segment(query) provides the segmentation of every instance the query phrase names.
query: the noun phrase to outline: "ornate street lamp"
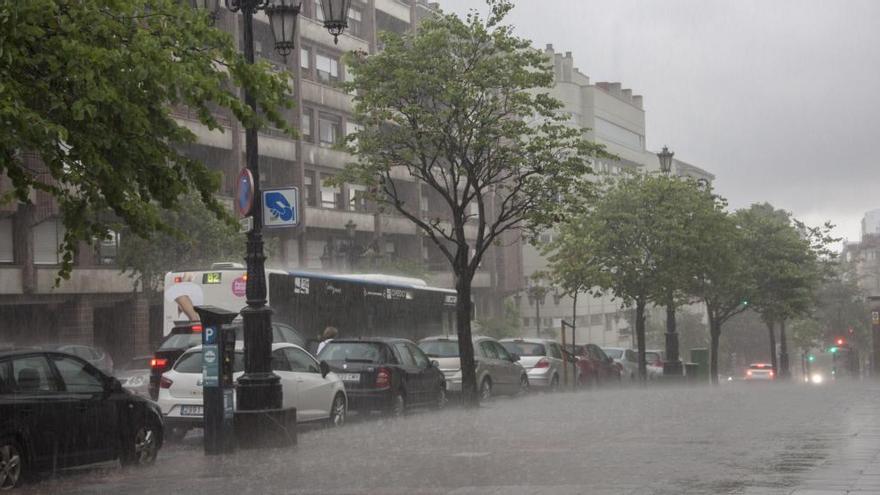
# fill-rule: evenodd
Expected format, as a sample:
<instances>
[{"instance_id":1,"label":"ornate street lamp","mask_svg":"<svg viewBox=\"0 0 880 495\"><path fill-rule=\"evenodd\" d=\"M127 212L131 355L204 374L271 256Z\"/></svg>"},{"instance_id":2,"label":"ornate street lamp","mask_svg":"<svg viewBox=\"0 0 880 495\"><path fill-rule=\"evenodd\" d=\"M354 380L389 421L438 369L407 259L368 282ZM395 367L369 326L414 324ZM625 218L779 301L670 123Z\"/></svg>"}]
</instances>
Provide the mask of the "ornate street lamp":
<instances>
[{"instance_id":1,"label":"ornate street lamp","mask_svg":"<svg viewBox=\"0 0 880 495\"><path fill-rule=\"evenodd\" d=\"M251 421L243 437L255 444L259 441L279 437L262 416L278 413L282 413L282 389L279 376L273 373L271 366L271 346L272 342L271 311L267 306L267 290L263 236L262 197L259 179L258 128L248 125L245 136L246 166L254 178L252 210L253 226L247 235L246 260L247 264L246 295L247 306L241 312L244 330L245 372L238 380L236 409L256 421ZM225 0L225 7L233 12L241 12L243 16L243 50L246 63L253 64L255 60L253 18L258 11L265 10L275 38L275 50L282 55L288 55L293 48L295 36L296 18L300 11L302 0ZM219 0L190 0L193 6L212 13L217 11ZM244 88L243 93L245 104L257 113L256 98Z\"/></svg>"},{"instance_id":2,"label":"ornate street lamp","mask_svg":"<svg viewBox=\"0 0 880 495\"><path fill-rule=\"evenodd\" d=\"M660 169L663 173L668 174L670 173L672 165L672 159L675 153L669 151L667 146L664 146L661 152L657 153L660 163Z\"/></svg>"},{"instance_id":3,"label":"ornate street lamp","mask_svg":"<svg viewBox=\"0 0 880 495\"><path fill-rule=\"evenodd\" d=\"M324 26L334 38L334 42L338 45L338 36L341 35L348 26L349 11L351 6L351 0L320 0L323 13Z\"/></svg>"}]
</instances>

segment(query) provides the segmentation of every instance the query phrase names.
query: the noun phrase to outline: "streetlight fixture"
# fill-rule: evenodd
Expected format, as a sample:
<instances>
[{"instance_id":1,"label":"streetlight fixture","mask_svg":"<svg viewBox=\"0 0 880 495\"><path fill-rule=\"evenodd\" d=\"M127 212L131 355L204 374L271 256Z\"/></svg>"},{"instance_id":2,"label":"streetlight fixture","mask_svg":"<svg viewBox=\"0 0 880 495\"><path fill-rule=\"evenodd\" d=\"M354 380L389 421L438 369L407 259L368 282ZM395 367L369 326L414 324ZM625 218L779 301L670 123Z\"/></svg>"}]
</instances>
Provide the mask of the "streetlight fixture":
<instances>
[{"instance_id":1,"label":"streetlight fixture","mask_svg":"<svg viewBox=\"0 0 880 495\"><path fill-rule=\"evenodd\" d=\"M262 197L259 179L258 129L251 125L246 128L245 140L246 154L246 167L254 178L252 207L253 227L247 234L246 260L247 264L246 295L247 306L241 311L244 329L245 373L238 379L237 396L237 410L254 417L276 413L282 414L282 389L279 376L271 371L271 346L272 342L271 311L267 306L267 290L263 236ZM258 11L264 10L268 17L275 41L275 50L284 57L293 49L297 17L301 10L302 0L224 0L226 8L234 13L241 12L243 16L243 52L247 64L255 64L253 17ZM250 425L250 431L246 432L252 444L256 444L262 439L268 439L277 434L271 431L262 419ZM216 16L220 0L190 0L193 7L206 10L212 17ZM255 113L257 112L256 97L243 87L245 104ZM343 12L347 16L350 0L345 0L335 10L331 8L330 13ZM344 26L334 26L331 34L338 36L348 23ZM327 6L333 6L338 2L330 0L321 0L327 14Z\"/></svg>"},{"instance_id":2,"label":"streetlight fixture","mask_svg":"<svg viewBox=\"0 0 880 495\"><path fill-rule=\"evenodd\" d=\"M341 35L348 26L349 11L351 6L351 0L320 0L323 13L324 22L324 26L334 38L334 43L338 45L338 36Z\"/></svg>"},{"instance_id":3,"label":"streetlight fixture","mask_svg":"<svg viewBox=\"0 0 880 495\"><path fill-rule=\"evenodd\" d=\"M668 147L664 146L661 152L657 153L660 163L660 169L663 173L668 174L671 172L672 162L674 152L669 151Z\"/></svg>"}]
</instances>

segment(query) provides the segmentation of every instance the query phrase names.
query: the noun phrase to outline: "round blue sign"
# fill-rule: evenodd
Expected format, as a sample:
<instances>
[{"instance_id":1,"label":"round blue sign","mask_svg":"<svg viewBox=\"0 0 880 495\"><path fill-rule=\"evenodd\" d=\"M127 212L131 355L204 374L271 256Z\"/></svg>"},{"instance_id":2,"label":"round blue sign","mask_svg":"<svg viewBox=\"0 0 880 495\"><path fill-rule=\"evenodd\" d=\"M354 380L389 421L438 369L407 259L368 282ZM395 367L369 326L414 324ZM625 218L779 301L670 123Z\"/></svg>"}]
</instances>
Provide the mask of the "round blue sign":
<instances>
[{"instance_id":1,"label":"round blue sign","mask_svg":"<svg viewBox=\"0 0 880 495\"><path fill-rule=\"evenodd\" d=\"M254 187L253 176L247 168L241 170L237 181L236 192L236 205L240 216L245 217L250 215L253 206L254 192Z\"/></svg>"}]
</instances>

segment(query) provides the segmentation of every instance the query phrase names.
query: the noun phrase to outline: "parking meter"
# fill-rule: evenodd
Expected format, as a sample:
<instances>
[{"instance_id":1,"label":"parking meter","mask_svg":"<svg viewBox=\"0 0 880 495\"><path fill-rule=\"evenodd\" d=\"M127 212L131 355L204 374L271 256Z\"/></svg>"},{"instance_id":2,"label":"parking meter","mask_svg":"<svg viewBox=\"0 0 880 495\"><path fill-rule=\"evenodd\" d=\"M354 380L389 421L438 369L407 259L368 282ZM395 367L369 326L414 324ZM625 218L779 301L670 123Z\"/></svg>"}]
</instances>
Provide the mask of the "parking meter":
<instances>
[{"instance_id":1,"label":"parking meter","mask_svg":"<svg viewBox=\"0 0 880 495\"><path fill-rule=\"evenodd\" d=\"M233 414L234 410L233 383L233 370L235 347L235 338L234 329L225 327L234 320L238 313L212 306L198 306L194 308L200 316L203 329L202 338L203 371L202 375L204 434L204 450L206 455L214 455L231 452L234 448Z\"/></svg>"}]
</instances>

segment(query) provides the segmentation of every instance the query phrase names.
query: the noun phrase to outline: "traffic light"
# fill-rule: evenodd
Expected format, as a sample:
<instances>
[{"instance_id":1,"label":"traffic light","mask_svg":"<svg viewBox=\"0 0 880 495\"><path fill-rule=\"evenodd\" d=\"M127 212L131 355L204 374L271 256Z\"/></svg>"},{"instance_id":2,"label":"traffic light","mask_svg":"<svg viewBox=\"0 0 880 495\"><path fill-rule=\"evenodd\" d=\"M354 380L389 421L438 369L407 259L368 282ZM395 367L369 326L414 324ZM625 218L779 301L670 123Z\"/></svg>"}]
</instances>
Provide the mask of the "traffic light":
<instances>
[{"instance_id":1,"label":"traffic light","mask_svg":"<svg viewBox=\"0 0 880 495\"><path fill-rule=\"evenodd\" d=\"M839 347L840 346L844 345L845 341L843 338L838 338L836 339L836 343Z\"/></svg>"},{"instance_id":2,"label":"traffic light","mask_svg":"<svg viewBox=\"0 0 880 495\"><path fill-rule=\"evenodd\" d=\"M829 350L829 352L833 354L838 352L838 347L831 347Z\"/></svg>"},{"instance_id":3,"label":"traffic light","mask_svg":"<svg viewBox=\"0 0 880 495\"><path fill-rule=\"evenodd\" d=\"M815 356L813 355L808 355L808 361L811 362L815 361Z\"/></svg>"},{"instance_id":4,"label":"traffic light","mask_svg":"<svg viewBox=\"0 0 880 495\"><path fill-rule=\"evenodd\" d=\"M744 306L748 306L749 304L749 303L748 299L743 299L741 302L742 305Z\"/></svg>"}]
</instances>

